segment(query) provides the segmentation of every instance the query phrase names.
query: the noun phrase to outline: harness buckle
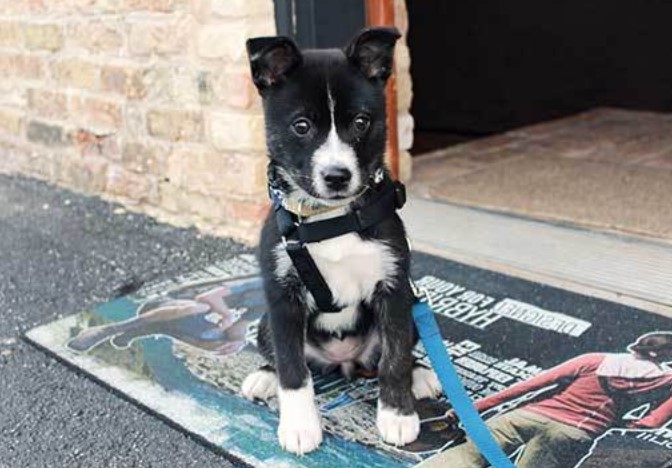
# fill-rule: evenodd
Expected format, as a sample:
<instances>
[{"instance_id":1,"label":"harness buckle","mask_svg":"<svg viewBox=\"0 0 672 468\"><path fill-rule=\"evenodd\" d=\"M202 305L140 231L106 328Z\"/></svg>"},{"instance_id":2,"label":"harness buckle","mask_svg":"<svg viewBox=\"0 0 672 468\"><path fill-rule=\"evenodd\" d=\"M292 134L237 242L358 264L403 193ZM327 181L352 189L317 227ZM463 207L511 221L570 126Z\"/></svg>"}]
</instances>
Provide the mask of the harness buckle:
<instances>
[{"instance_id":1,"label":"harness buckle","mask_svg":"<svg viewBox=\"0 0 672 468\"><path fill-rule=\"evenodd\" d=\"M379 184L384 179L385 175L384 169L380 168L374 173L373 180L375 184Z\"/></svg>"},{"instance_id":2,"label":"harness buckle","mask_svg":"<svg viewBox=\"0 0 672 468\"><path fill-rule=\"evenodd\" d=\"M278 228L279 232L282 236L286 237L290 235L296 231L298 224L295 220L292 214L279 205L276 205L275 210L276 221Z\"/></svg>"},{"instance_id":3,"label":"harness buckle","mask_svg":"<svg viewBox=\"0 0 672 468\"><path fill-rule=\"evenodd\" d=\"M290 247L295 247L298 245L300 245L300 241L297 239L287 239L287 237L282 235L281 240L284 248L286 249Z\"/></svg>"}]
</instances>

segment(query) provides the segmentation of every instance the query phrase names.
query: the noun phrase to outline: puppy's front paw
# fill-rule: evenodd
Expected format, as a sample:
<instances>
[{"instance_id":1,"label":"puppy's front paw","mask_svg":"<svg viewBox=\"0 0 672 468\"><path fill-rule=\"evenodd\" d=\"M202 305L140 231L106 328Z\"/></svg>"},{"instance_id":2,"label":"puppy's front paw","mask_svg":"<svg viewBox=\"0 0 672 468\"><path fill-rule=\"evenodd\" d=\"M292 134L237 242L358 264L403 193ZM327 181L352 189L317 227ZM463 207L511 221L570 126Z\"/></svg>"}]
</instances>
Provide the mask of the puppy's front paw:
<instances>
[{"instance_id":1,"label":"puppy's front paw","mask_svg":"<svg viewBox=\"0 0 672 468\"><path fill-rule=\"evenodd\" d=\"M407 415L401 414L398 410L387 407L378 400L377 423L377 427L383 439L386 443L398 446L403 446L416 440L420 431L420 421L417 412Z\"/></svg>"},{"instance_id":2,"label":"puppy's front paw","mask_svg":"<svg viewBox=\"0 0 672 468\"><path fill-rule=\"evenodd\" d=\"M294 414L292 418L281 416L278 432L279 442L282 448L290 452L300 455L311 452L318 448L322 440L322 431L319 418L315 411L315 415L310 417L303 416L297 418Z\"/></svg>"},{"instance_id":3,"label":"puppy's front paw","mask_svg":"<svg viewBox=\"0 0 672 468\"><path fill-rule=\"evenodd\" d=\"M279 442L283 449L301 455L316 450L322 441L322 431L319 414L314 402L314 394L311 380L306 386L295 390L287 390L279 389L278 394L280 405L280 421L278 429Z\"/></svg>"}]
</instances>

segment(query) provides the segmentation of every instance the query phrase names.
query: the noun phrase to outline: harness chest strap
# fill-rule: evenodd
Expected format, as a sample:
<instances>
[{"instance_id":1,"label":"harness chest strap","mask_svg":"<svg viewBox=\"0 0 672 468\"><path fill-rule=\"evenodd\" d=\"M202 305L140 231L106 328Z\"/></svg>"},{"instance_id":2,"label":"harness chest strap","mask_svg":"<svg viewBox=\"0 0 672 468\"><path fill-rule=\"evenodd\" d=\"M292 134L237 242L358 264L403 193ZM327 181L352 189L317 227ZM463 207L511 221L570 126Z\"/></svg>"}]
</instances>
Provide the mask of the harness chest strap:
<instances>
[{"instance_id":1,"label":"harness chest strap","mask_svg":"<svg viewBox=\"0 0 672 468\"><path fill-rule=\"evenodd\" d=\"M329 287L305 245L295 242L288 242L286 245L286 250L294 266L301 281L311 294L321 312L336 313L343 309L339 305L335 304L332 293Z\"/></svg>"},{"instance_id":2,"label":"harness chest strap","mask_svg":"<svg viewBox=\"0 0 672 468\"><path fill-rule=\"evenodd\" d=\"M301 280L313 297L319 310L323 312L340 312L343 308L335 303L330 289L305 244L335 238L351 232L362 232L374 226L392 215L406 203L405 187L399 182L395 182L385 176L380 183L369 188L371 195L362 202L356 200L350 204L348 212L341 216L324 220L306 223L285 208L276 190L271 186L269 192L274 204L275 218L287 252Z\"/></svg>"}]
</instances>

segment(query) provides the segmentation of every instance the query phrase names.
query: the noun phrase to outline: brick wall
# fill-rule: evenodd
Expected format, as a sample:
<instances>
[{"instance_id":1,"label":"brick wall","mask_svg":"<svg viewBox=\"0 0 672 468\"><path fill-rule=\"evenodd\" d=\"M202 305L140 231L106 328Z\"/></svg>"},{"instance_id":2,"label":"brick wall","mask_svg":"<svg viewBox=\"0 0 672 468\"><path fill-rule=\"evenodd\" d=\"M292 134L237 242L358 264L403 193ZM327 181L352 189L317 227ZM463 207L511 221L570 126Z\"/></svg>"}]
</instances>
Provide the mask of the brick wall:
<instances>
[{"instance_id":1,"label":"brick wall","mask_svg":"<svg viewBox=\"0 0 672 468\"><path fill-rule=\"evenodd\" d=\"M265 212L265 152L261 104L250 79L243 42L250 36L275 34L272 0L0 0L0 172L20 173L124 203L129 209L141 211L179 225L195 225L205 230L249 241L256 239L259 222ZM413 122L408 113L411 97L407 50L401 46L398 53L401 149L409 148ZM402 30L405 13L403 0L397 1Z\"/></svg>"},{"instance_id":2,"label":"brick wall","mask_svg":"<svg viewBox=\"0 0 672 468\"><path fill-rule=\"evenodd\" d=\"M398 117L398 127L400 154L400 178L405 181L410 180L412 173L411 156L409 151L413 143L414 120L410 112L412 100L412 83L410 71L411 60L406 38L409 28L406 0L394 0L396 25L403 37L398 41L395 51L395 62Z\"/></svg>"}]
</instances>

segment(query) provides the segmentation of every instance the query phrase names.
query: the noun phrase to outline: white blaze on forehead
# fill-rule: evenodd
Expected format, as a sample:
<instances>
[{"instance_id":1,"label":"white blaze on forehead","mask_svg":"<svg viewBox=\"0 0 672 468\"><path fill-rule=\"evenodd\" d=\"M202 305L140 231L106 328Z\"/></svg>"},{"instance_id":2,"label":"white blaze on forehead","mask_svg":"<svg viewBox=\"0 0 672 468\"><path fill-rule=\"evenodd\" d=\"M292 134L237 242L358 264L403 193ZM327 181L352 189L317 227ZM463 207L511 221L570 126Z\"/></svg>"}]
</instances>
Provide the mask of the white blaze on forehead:
<instances>
[{"instance_id":1,"label":"white blaze on forehead","mask_svg":"<svg viewBox=\"0 0 672 468\"><path fill-rule=\"evenodd\" d=\"M353 174L347 191L352 192L358 188L361 182L361 175L359 169L355 150L349 145L341 140L337 133L335 121L335 101L332 95L329 85L327 83L327 96L330 115L330 130L326 140L313 154L313 180L318 193L325 196L329 195L329 190L326 185L320 174L324 170L328 167L333 166L347 169Z\"/></svg>"},{"instance_id":2,"label":"white blaze on forehead","mask_svg":"<svg viewBox=\"0 0 672 468\"><path fill-rule=\"evenodd\" d=\"M327 82L327 93L328 105L330 113L331 121L332 125L334 125L335 119L334 120L335 106L335 101L333 98L329 84Z\"/></svg>"}]
</instances>

